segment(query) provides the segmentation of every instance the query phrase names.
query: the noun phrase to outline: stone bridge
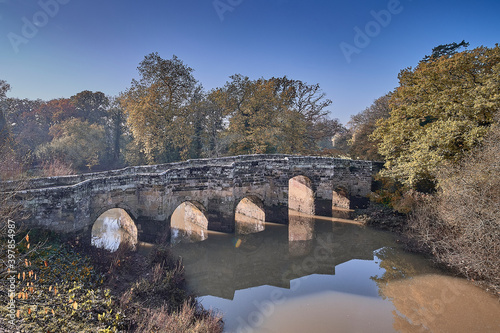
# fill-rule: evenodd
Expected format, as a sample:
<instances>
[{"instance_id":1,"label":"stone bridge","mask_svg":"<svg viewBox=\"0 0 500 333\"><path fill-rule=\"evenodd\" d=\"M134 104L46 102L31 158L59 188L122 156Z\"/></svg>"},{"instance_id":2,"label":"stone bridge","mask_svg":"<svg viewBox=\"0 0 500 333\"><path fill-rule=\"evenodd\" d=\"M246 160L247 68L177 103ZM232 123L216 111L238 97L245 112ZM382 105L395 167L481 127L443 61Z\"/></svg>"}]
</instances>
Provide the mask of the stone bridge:
<instances>
[{"instance_id":1,"label":"stone bridge","mask_svg":"<svg viewBox=\"0 0 500 333\"><path fill-rule=\"evenodd\" d=\"M111 171L70 176L33 179L27 182L7 182L2 184L3 192L15 192L12 201L21 205L27 226L46 228L60 233L89 235L95 221L103 213L112 208L120 208L126 211L136 223L140 241L154 241L161 233L169 230L170 218L177 207L186 202L192 203L202 211L208 221L208 231L235 232L235 213L237 205L244 199L249 199L262 207L266 221L284 223L288 221L288 208L319 215L331 216L333 207L352 208L354 204L367 196L371 192L372 174L379 168L375 162L319 157L311 157L284 155L248 155L243 156L193 160L183 162L149 166L140 166ZM293 207L289 207L290 185L294 178L298 186L311 192L314 207L307 207L298 193Z\"/></svg>"}]
</instances>

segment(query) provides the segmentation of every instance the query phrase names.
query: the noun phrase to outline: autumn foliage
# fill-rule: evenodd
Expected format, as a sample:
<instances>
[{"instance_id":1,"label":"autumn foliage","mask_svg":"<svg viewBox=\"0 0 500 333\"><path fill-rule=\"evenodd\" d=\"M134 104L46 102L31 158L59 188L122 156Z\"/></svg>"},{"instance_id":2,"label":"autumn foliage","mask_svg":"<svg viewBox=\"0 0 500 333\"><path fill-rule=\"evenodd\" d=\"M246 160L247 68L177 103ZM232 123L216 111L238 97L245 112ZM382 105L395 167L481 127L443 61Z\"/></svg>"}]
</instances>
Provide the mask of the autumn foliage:
<instances>
[{"instance_id":1,"label":"autumn foliage","mask_svg":"<svg viewBox=\"0 0 500 333\"><path fill-rule=\"evenodd\" d=\"M384 157L387 170L385 174L396 179L413 188L424 191L432 190L435 184L435 172L447 162L456 163L469 151L479 143L488 132L495 113L500 109L500 80L500 46L492 48L481 47L447 56L443 56L432 61L422 62L414 69L408 68L401 71L399 75L400 86L392 94L390 103L391 111L388 119L380 119L371 139L378 141L379 153Z\"/></svg>"},{"instance_id":2,"label":"autumn foliage","mask_svg":"<svg viewBox=\"0 0 500 333\"><path fill-rule=\"evenodd\" d=\"M418 247L426 249L433 253L439 261L459 271L464 275L475 280L482 280L500 290L500 144L500 124L496 123L481 145L476 147L466 154L458 163L440 168L437 174L440 186L438 192L421 201L412 215L407 226L407 233L415 242Z\"/></svg>"}]
</instances>

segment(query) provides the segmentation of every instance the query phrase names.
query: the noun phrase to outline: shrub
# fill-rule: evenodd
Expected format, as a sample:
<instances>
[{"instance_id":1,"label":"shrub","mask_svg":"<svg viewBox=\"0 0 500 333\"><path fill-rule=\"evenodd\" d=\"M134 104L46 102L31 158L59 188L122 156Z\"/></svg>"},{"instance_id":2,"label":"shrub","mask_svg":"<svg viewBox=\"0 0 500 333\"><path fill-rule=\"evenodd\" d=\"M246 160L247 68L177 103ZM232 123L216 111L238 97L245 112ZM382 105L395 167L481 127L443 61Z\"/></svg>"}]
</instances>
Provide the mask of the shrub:
<instances>
[{"instance_id":1,"label":"shrub","mask_svg":"<svg viewBox=\"0 0 500 333\"><path fill-rule=\"evenodd\" d=\"M500 125L492 125L491 131L482 144L471 151L457 165L449 165L445 168L440 169L437 175L439 190L435 195L428 195L417 207L409 220L407 233L415 240L417 246L425 248L433 253L438 260L458 270L470 279L483 280L500 289L500 129Z\"/></svg>"},{"instance_id":2,"label":"shrub","mask_svg":"<svg viewBox=\"0 0 500 333\"><path fill-rule=\"evenodd\" d=\"M48 177L59 176L72 175L76 174L76 172L71 166L71 165L66 164L66 163L56 159L56 160L42 162L42 166L41 175L43 177Z\"/></svg>"},{"instance_id":3,"label":"shrub","mask_svg":"<svg viewBox=\"0 0 500 333\"><path fill-rule=\"evenodd\" d=\"M135 332L148 333L217 333L222 332L223 328L222 321L220 317L210 312L201 311L194 306L185 302L179 311L172 313L169 312L166 306L156 309L148 309L138 320L138 326Z\"/></svg>"}]
</instances>

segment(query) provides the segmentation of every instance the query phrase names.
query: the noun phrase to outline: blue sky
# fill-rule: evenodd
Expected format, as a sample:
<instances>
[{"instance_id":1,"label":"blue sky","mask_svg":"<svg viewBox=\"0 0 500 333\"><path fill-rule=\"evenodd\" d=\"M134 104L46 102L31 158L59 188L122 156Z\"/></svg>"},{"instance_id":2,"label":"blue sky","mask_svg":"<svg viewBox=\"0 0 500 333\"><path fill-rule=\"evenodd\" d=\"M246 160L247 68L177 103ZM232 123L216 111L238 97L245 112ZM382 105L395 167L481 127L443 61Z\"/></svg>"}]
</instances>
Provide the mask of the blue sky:
<instances>
[{"instance_id":1,"label":"blue sky","mask_svg":"<svg viewBox=\"0 0 500 333\"><path fill-rule=\"evenodd\" d=\"M254 78L286 75L312 84L318 82L331 101L331 117L347 122L350 116L363 110L379 97L397 86L397 75L401 69L414 65L436 45L467 40L472 48L482 45L492 47L500 41L500 1L362 0L326 1L270 0L72 0L0 0L0 77L11 85L10 97L51 99L71 96L83 90L100 91L113 96L129 87L132 78L137 78L137 66L146 54L157 52L166 59L176 55L195 70L194 74L207 90L224 85L230 75L238 73ZM351 54L346 57L340 45L349 45ZM356 28L368 37L355 39ZM372 14L379 13L379 23Z\"/></svg>"}]
</instances>

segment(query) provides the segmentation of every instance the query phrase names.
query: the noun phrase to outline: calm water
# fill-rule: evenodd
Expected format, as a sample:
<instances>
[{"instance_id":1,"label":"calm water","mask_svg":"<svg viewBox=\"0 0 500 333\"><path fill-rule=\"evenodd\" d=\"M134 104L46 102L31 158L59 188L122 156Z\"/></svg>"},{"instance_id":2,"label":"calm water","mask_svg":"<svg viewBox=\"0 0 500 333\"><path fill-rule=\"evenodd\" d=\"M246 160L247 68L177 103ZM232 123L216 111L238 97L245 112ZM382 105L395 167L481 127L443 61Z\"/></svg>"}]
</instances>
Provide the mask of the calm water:
<instances>
[{"instance_id":1,"label":"calm water","mask_svg":"<svg viewBox=\"0 0 500 333\"><path fill-rule=\"evenodd\" d=\"M500 304L498 300L464 280L451 277L432 267L426 259L403 251L392 234L361 227L357 225L334 222L327 219L316 219L291 216L290 227L266 223L264 232L239 236L210 232L203 242L173 245L174 254L182 256L189 287L200 296L199 300L207 308L215 309L224 315L226 332L465 332L500 332Z\"/></svg>"}]
</instances>

